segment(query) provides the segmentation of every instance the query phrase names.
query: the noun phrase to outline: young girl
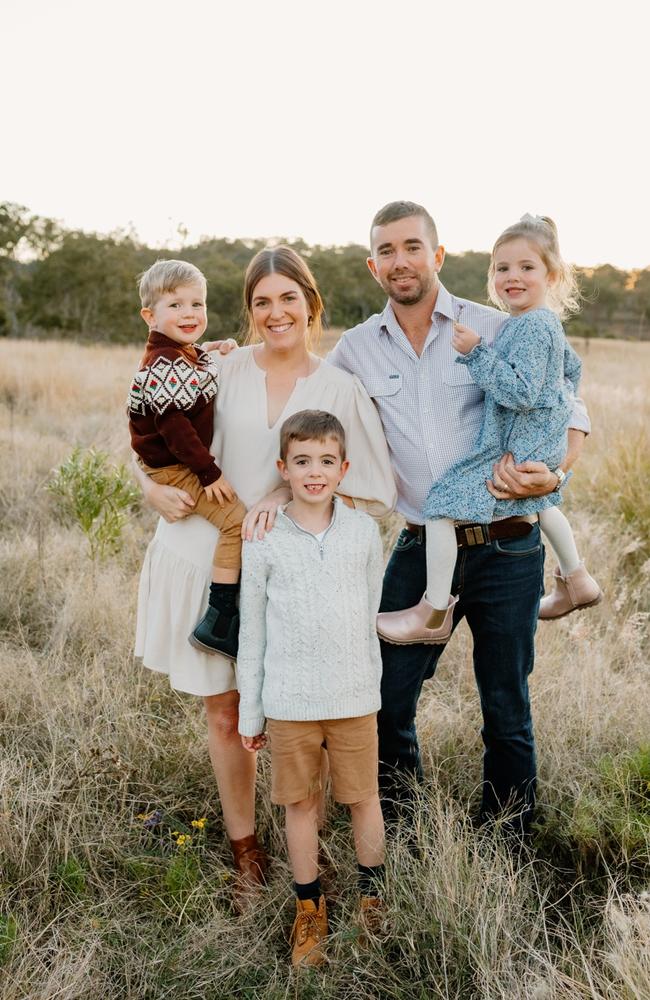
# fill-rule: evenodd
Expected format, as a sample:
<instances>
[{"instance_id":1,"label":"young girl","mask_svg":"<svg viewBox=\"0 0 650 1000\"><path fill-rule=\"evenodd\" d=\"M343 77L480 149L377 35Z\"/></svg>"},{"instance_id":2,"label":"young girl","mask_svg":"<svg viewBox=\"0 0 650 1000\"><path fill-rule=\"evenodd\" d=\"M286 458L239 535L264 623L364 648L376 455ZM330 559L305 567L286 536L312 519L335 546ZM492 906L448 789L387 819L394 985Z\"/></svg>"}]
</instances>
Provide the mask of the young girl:
<instances>
[{"instance_id":1,"label":"young girl","mask_svg":"<svg viewBox=\"0 0 650 1000\"><path fill-rule=\"evenodd\" d=\"M426 519L427 592L416 607L378 615L378 632L385 640L398 644L447 642L451 634L456 598L450 595L458 547L457 531L477 533L481 542L489 538L491 520L521 516L523 535L528 529L524 523L539 514L540 526L559 560L553 593L541 602L540 618L549 620L601 602L603 592L581 562L569 522L557 507L561 502L560 488L567 477L559 465L566 452L571 401L567 381L576 392L581 372L581 361L567 342L559 317L577 308L577 288L572 270L560 257L556 226L549 218L527 215L500 235L493 249L488 278L490 298L511 313L490 350L473 331L456 322L452 346L460 353L456 361L467 365L475 383L485 391L485 412L473 455L455 465L431 489L423 512ZM512 453L517 464L530 459L545 462L558 476L557 490L545 497L497 501L486 488L494 465L506 451ZM466 522L458 530L453 522Z\"/></svg>"}]
</instances>

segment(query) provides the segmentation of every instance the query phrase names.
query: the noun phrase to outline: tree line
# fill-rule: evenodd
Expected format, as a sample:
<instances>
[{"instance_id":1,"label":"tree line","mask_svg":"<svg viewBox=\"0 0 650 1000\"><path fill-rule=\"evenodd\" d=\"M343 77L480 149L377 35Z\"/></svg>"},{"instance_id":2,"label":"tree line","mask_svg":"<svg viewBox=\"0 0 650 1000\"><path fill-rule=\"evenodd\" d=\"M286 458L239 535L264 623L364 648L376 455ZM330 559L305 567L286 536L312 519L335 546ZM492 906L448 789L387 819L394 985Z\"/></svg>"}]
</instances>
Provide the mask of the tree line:
<instances>
[{"instance_id":1,"label":"tree line","mask_svg":"<svg viewBox=\"0 0 650 1000\"><path fill-rule=\"evenodd\" d=\"M132 233L121 231L106 235L68 229L21 206L8 202L0 203L0 336L97 340L125 343L141 341L143 333L135 277L159 257L181 257L195 263L208 278L209 333L215 337L236 335L242 328L242 292L244 271L250 258L267 243L263 240L205 239L172 252L144 246ZM581 312L566 324L568 334L581 337L616 337L650 340L650 268L626 271L604 264L596 268L577 268L584 303ZM383 308L386 298L366 269L367 248L357 245L327 247L294 240L289 244L308 260L323 294L328 325L349 328ZM487 302L486 282L489 254L469 252L446 257L443 274L445 285L457 295L481 302Z\"/></svg>"}]
</instances>

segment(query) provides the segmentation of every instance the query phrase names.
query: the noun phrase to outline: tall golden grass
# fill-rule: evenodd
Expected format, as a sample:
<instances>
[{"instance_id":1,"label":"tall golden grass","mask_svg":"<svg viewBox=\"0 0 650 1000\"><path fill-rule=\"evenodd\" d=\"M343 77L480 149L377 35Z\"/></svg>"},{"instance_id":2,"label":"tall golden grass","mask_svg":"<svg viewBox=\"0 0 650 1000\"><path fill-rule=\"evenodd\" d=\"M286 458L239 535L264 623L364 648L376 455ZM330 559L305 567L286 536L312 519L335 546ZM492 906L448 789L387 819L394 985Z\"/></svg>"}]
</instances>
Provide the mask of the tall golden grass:
<instances>
[{"instance_id":1,"label":"tall golden grass","mask_svg":"<svg viewBox=\"0 0 650 1000\"><path fill-rule=\"evenodd\" d=\"M127 381L140 354L136 348L0 341L0 855L0 984L5 1000L64 998L375 998L475 998L479 1000L649 1000L650 991L650 712L647 626L650 522L649 357L646 344L597 341L577 346L585 361L584 391L595 427L570 489L567 506L586 561L608 596L601 607L540 628L532 687L540 769L540 820L534 851L518 858L496 839L476 834L468 823L480 777L480 713L471 668L469 635L461 627L420 700L419 727L427 773L416 816L419 857L398 837L388 854L388 896L392 932L388 943L361 950L354 928L354 864L346 815L332 807L327 825L328 885L334 902L329 963L321 973L296 975L288 970L287 939L291 902L279 812L267 802L268 761L261 761L259 800L262 832L275 859L270 887L257 908L239 918L232 911L229 861L206 744L200 700L172 693L165 679L142 670L132 659L137 570L156 518L145 509L131 520L120 555L96 566L87 559L84 540L75 527L59 522L43 485L75 445L100 447L122 462L129 457L123 410ZM144 817L157 807L163 817L149 833ZM179 848L173 830L191 834L193 841ZM205 815L205 834L190 824ZM397 528L396 518L385 529L387 539Z\"/></svg>"}]
</instances>

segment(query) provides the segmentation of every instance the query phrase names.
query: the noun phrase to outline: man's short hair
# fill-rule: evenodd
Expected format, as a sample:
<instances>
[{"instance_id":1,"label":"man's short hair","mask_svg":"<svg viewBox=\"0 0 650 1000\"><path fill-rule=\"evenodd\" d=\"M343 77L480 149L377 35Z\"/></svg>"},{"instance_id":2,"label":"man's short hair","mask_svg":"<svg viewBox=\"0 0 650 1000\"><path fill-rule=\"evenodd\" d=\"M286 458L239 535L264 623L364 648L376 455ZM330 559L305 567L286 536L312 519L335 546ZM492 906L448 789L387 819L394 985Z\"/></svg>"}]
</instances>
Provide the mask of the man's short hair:
<instances>
[{"instance_id":1,"label":"man's short hair","mask_svg":"<svg viewBox=\"0 0 650 1000\"><path fill-rule=\"evenodd\" d=\"M416 203L408 201L396 201L387 204L377 212L372 221L370 232L370 246L372 250L372 235L375 227L385 225L409 217L418 216L424 219L428 230L433 248L437 248L439 244L437 230L434 220L424 207Z\"/></svg>"},{"instance_id":2,"label":"man's short hair","mask_svg":"<svg viewBox=\"0 0 650 1000\"><path fill-rule=\"evenodd\" d=\"M207 281L202 272L189 261L173 260L158 260L146 270L137 278L142 307L151 309L162 296L175 290L180 287L195 284L201 285L205 297L207 290Z\"/></svg>"},{"instance_id":3,"label":"man's short hair","mask_svg":"<svg viewBox=\"0 0 650 1000\"><path fill-rule=\"evenodd\" d=\"M345 461L346 455L345 432L338 418L329 412L318 410L304 410L296 413L286 419L282 425L280 433L280 458L285 463L291 441L299 441L316 440L321 442L331 437L338 442L341 460Z\"/></svg>"}]
</instances>

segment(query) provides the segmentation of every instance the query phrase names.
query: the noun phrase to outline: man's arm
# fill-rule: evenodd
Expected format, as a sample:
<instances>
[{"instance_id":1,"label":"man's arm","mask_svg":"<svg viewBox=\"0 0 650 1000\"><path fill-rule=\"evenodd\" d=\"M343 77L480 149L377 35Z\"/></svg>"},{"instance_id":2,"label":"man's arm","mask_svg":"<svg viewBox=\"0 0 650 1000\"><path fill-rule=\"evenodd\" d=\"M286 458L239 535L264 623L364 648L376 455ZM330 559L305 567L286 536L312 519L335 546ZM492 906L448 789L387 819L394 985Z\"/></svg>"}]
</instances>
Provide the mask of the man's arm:
<instances>
[{"instance_id":1,"label":"man's arm","mask_svg":"<svg viewBox=\"0 0 650 1000\"><path fill-rule=\"evenodd\" d=\"M554 491L558 484L558 476L542 462L527 461L515 466L513 454L507 453L493 468L493 479L487 483L488 490L496 499L520 499L545 496ZM559 466L566 474L580 456L586 437L586 432L571 427L568 432L568 450Z\"/></svg>"}]
</instances>

